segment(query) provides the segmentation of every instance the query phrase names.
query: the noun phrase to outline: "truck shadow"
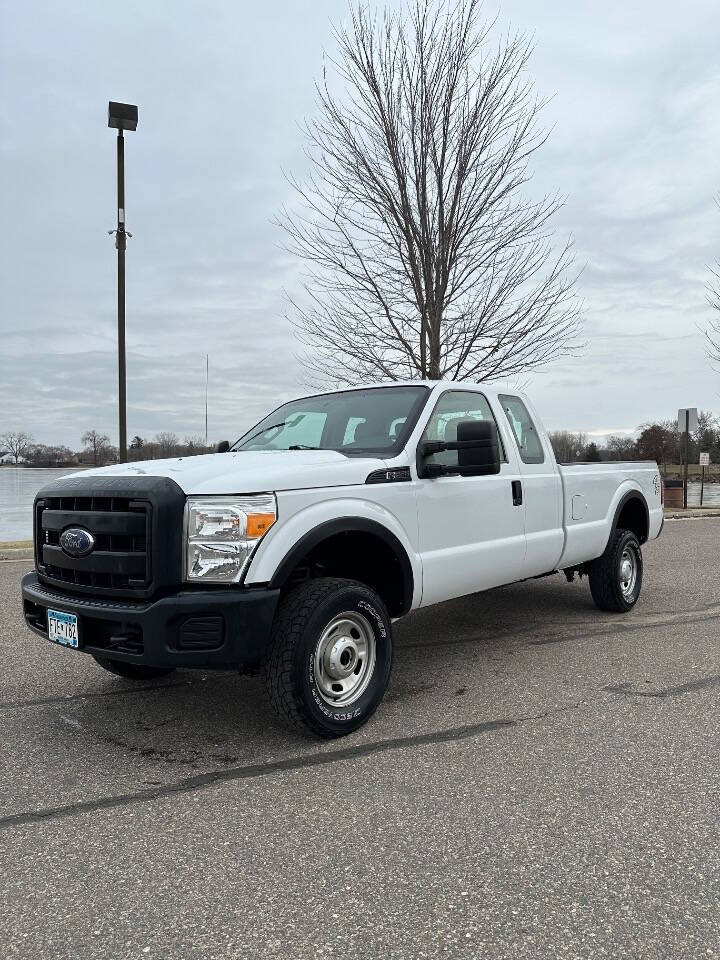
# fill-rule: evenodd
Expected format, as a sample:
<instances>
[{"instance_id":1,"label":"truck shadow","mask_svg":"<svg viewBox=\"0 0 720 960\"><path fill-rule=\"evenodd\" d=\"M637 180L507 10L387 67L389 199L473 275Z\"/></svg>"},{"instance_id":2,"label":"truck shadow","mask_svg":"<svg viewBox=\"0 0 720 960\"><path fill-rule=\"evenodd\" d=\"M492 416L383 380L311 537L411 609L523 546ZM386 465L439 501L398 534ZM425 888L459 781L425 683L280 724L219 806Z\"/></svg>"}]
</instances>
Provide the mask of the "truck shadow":
<instances>
[{"instance_id":1,"label":"truck shadow","mask_svg":"<svg viewBox=\"0 0 720 960\"><path fill-rule=\"evenodd\" d=\"M148 772L154 768L200 770L215 769L297 752L332 749L332 744L308 740L284 727L270 710L261 677L228 672L179 671L167 681L151 685L109 679L98 694L76 699L72 706L72 724L83 732L88 748L130 760L142 781L153 782ZM587 623L590 603L586 585L568 588L564 580L515 585L453 601L416 612L395 625L396 651L391 684L377 719L348 738L353 741L387 735L388 729L414 720L416 709L442 716L442 710L452 711L447 698L463 698L469 683L482 682L485 675L500 676L529 669L515 659L516 652L541 636L550 638L559 627L566 632Z\"/></svg>"}]
</instances>

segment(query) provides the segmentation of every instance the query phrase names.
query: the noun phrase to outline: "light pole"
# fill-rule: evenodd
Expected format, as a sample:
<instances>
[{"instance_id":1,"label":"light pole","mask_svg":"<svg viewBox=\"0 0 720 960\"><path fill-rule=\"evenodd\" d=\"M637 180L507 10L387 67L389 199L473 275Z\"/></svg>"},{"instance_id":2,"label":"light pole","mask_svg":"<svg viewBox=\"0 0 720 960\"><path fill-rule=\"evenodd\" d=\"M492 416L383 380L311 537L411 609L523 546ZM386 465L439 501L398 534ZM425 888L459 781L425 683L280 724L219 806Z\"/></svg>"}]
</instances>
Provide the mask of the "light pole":
<instances>
[{"instance_id":1,"label":"light pole","mask_svg":"<svg viewBox=\"0 0 720 960\"><path fill-rule=\"evenodd\" d=\"M136 131L138 119L138 106L110 101L108 112L108 126L117 130L117 224L115 232L115 243L117 251L118 273L117 299L118 303L118 372L119 440L119 454L120 462L127 462L126 415L126 369L125 346L125 254L127 237L132 235L126 232L125 225L124 166L124 130Z\"/></svg>"}]
</instances>

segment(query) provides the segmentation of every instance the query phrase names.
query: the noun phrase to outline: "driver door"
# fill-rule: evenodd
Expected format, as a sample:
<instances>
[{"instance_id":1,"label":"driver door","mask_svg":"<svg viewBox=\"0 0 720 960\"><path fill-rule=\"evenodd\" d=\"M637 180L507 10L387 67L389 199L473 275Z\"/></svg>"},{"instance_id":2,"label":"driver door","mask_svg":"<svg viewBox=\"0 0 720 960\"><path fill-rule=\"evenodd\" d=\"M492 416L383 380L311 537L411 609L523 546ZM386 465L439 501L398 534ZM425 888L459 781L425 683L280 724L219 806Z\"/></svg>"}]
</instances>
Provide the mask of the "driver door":
<instances>
[{"instance_id":1,"label":"driver door","mask_svg":"<svg viewBox=\"0 0 720 960\"><path fill-rule=\"evenodd\" d=\"M502 461L499 474L484 476L450 476L418 480L419 540L423 571L422 606L473 593L522 578L526 547L523 507L514 503L513 482L521 479L516 452L503 440L503 434L499 431ZM421 441L453 441L457 439L457 426L462 420L481 419L497 423L487 399L479 392L464 390L448 390L440 396L428 422ZM457 465L457 451L446 451L427 458L427 462L452 466Z\"/></svg>"}]
</instances>

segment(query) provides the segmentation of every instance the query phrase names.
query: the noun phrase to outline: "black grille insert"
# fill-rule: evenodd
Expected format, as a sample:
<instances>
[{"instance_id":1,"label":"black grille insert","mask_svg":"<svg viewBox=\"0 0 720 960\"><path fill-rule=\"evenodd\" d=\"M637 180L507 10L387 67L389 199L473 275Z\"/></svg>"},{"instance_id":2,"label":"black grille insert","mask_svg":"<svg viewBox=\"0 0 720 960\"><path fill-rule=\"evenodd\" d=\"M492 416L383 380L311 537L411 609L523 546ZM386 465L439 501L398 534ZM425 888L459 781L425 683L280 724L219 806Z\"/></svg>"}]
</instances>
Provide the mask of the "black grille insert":
<instances>
[{"instance_id":1,"label":"black grille insert","mask_svg":"<svg viewBox=\"0 0 720 960\"><path fill-rule=\"evenodd\" d=\"M129 592L146 590L152 581L150 542L151 536L152 505L148 500L114 496L46 496L38 499L35 506L36 563L39 573L49 582L69 588L102 592ZM59 539L64 529L74 526L82 527L94 535L95 545L93 551L85 557L71 557L62 550Z\"/></svg>"}]
</instances>

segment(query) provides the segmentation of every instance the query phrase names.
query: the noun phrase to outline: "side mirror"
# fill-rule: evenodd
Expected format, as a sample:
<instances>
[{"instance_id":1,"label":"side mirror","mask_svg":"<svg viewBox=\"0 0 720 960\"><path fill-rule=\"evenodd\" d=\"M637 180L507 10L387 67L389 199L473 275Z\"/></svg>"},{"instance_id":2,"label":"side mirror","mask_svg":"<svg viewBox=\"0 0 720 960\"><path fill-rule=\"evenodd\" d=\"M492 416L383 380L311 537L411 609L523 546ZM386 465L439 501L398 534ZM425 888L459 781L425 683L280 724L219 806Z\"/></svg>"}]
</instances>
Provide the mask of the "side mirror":
<instances>
[{"instance_id":1,"label":"side mirror","mask_svg":"<svg viewBox=\"0 0 720 960\"><path fill-rule=\"evenodd\" d=\"M229 441L223 440L217 444L215 452L220 453L228 452L230 448Z\"/></svg>"},{"instance_id":2,"label":"side mirror","mask_svg":"<svg viewBox=\"0 0 720 960\"><path fill-rule=\"evenodd\" d=\"M500 473L501 464L498 433L495 423L488 421L471 420L460 422L457 427L458 449L458 468L460 473L470 475L488 475Z\"/></svg>"},{"instance_id":3,"label":"side mirror","mask_svg":"<svg viewBox=\"0 0 720 960\"><path fill-rule=\"evenodd\" d=\"M418 476L431 478L454 474L458 474L466 476L499 474L501 466L500 450L497 427L493 421L468 420L457 423L457 441L433 441L422 444L419 451L421 459L446 451L458 451L458 466L418 463Z\"/></svg>"}]
</instances>

